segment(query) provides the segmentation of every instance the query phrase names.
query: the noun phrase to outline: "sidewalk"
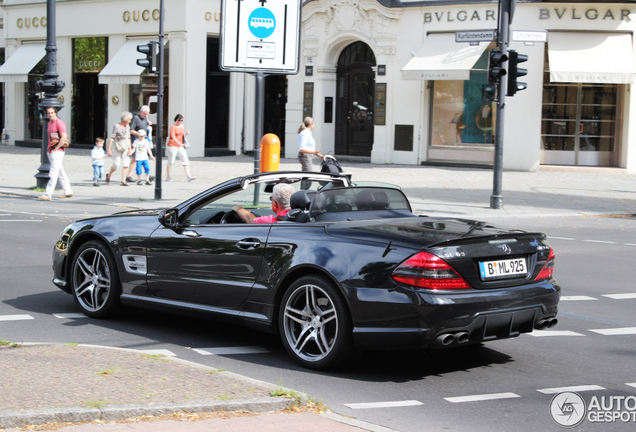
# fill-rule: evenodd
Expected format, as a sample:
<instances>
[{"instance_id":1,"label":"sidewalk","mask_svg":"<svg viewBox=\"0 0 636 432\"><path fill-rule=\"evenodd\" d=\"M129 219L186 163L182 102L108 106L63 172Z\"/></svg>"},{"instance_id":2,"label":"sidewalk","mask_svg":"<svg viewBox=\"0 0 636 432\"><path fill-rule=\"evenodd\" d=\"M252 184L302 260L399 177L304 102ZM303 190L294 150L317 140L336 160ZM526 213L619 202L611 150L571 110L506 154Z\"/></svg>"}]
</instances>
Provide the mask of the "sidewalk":
<instances>
[{"instance_id":1,"label":"sidewalk","mask_svg":"<svg viewBox=\"0 0 636 432\"><path fill-rule=\"evenodd\" d=\"M543 167L539 172L503 172L502 209L489 209L493 186L493 174L491 169L438 167L403 165L377 165L341 161L342 168L351 173L354 181L381 181L399 185L404 190L416 212L430 215L468 217L487 220L504 216L553 216L631 214L636 213L636 174L627 174L624 170L615 168ZM140 185L120 186L121 171L116 172L110 185L93 188L91 162L88 150L70 149L64 159L64 167L72 182L74 197L69 201L139 208L152 208L172 206L220 182L239 176L253 174L255 160L250 156L191 158L191 172L197 179L189 183L179 162L173 168L174 182L162 182L161 200L155 200L155 186ZM39 149L23 148L0 145L0 156L3 163L0 172L0 193L37 197L40 193L28 189L36 184L34 176L40 164ZM299 170L299 163L294 159L281 159L280 170ZM111 159L107 157L105 171L109 170ZM154 163L150 168L155 174ZM165 158L163 170L165 180Z\"/></svg>"},{"instance_id":2,"label":"sidewalk","mask_svg":"<svg viewBox=\"0 0 636 432\"><path fill-rule=\"evenodd\" d=\"M66 427L57 430L73 432L161 431L165 430L191 432L207 430L230 431L271 431L290 430L344 432L389 430L329 413L280 411L293 404L294 400L270 395L276 386L179 360L165 358L139 352L83 346L44 346L0 347L1 367L0 428L33 423L99 421L91 424ZM340 161L345 170L351 173L354 181L375 181L393 183L402 187L416 212L432 215L491 220L498 217L531 216L563 216L636 214L636 176L619 169L546 167L538 172L503 172L503 209L489 209L493 179L492 170L483 169L418 166L376 165ZM162 200L155 200L155 186L119 186L120 172L116 172L111 185L93 186L89 150L70 149L64 159L64 166L71 180L74 193L72 198L58 201L59 190L54 201L78 208L82 203L104 205L104 215L120 209L170 207L220 182L239 176L253 173L254 160L248 156L191 159L191 172L197 179L189 183L180 164L173 168L174 182L162 182ZM0 145L0 197L8 195L37 198L41 193L28 189L35 186L35 175L40 164L40 150ZM280 170L299 170L297 160L282 159ZM223 418L206 418L202 411L225 411ZM136 419L119 425L112 420L132 418ZM109 169L111 161L108 157L105 169ZM41 201L42 206L53 204Z\"/></svg>"},{"instance_id":3,"label":"sidewalk","mask_svg":"<svg viewBox=\"0 0 636 432\"><path fill-rule=\"evenodd\" d=\"M49 424L45 430L122 432L130 430L152 432L163 430L189 432L209 430L239 432L256 430L264 432L287 430L346 432L389 430L328 413L318 414L326 409L302 409L310 402L307 396L270 384L178 359L118 348L72 345L29 344L18 346L0 346L2 396L0 400L0 429ZM272 391L279 391L283 396L272 396Z\"/></svg>"}]
</instances>

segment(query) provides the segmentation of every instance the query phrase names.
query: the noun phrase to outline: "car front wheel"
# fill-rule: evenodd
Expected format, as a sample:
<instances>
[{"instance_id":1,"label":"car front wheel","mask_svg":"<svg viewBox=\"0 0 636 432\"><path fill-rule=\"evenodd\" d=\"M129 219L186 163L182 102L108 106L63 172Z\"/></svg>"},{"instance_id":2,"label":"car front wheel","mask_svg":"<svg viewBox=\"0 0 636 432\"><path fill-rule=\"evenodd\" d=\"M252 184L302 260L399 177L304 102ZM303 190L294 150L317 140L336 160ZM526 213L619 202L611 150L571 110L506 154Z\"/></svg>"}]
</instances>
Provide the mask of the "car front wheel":
<instances>
[{"instance_id":1,"label":"car front wheel","mask_svg":"<svg viewBox=\"0 0 636 432\"><path fill-rule=\"evenodd\" d=\"M352 322L342 295L332 283L320 276L306 276L297 280L288 288L281 302L279 317L279 326L283 343L289 354L298 362L305 367L313 369L327 369L342 365L346 361L350 359L355 349L352 339Z\"/></svg>"},{"instance_id":2,"label":"car front wheel","mask_svg":"<svg viewBox=\"0 0 636 432\"><path fill-rule=\"evenodd\" d=\"M96 318L106 318L116 315L121 309L120 299L121 287L115 262L111 252L103 243L96 241L90 241L80 247L74 257L71 268L71 280L73 296L85 315Z\"/></svg>"}]
</instances>

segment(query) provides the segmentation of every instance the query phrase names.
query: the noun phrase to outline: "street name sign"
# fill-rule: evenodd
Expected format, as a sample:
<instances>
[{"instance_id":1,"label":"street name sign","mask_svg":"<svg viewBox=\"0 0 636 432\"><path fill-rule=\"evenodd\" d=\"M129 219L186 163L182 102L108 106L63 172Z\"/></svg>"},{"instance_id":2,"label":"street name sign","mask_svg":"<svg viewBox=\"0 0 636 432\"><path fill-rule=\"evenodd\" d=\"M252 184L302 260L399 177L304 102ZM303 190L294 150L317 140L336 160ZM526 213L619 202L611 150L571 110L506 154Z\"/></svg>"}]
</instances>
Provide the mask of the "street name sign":
<instances>
[{"instance_id":1,"label":"street name sign","mask_svg":"<svg viewBox=\"0 0 636 432\"><path fill-rule=\"evenodd\" d=\"M547 42L547 31L522 31L516 30L512 32L512 38L514 41L537 42Z\"/></svg>"},{"instance_id":2,"label":"street name sign","mask_svg":"<svg viewBox=\"0 0 636 432\"><path fill-rule=\"evenodd\" d=\"M221 33L220 66L222 70L240 72L257 72L285 74L297 74L299 69L301 7L301 0L222 0L221 9Z\"/></svg>"},{"instance_id":3,"label":"street name sign","mask_svg":"<svg viewBox=\"0 0 636 432\"><path fill-rule=\"evenodd\" d=\"M455 38L456 42L491 42L495 40L496 34L495 28L490 30L483 30L461 31L455 31Z\"/></svg>"}]
</instances>

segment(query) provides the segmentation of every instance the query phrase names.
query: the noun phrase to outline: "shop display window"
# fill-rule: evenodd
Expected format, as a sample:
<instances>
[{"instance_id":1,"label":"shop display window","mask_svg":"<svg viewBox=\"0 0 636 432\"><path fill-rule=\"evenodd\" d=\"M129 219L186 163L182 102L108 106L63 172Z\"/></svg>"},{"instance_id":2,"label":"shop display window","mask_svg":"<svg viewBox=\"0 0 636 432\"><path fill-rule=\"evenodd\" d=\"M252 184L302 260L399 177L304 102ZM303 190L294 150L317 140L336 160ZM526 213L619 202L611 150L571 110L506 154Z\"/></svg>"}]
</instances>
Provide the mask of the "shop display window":
<instances>
[{"instance_id":1,"label":"shop display window","mask_svg":"<svg viewBox=\"0 0 636 432\"><path fill-rule=\"evenodd\" d=\"M470 80L441 80L433 81L432 90L432 121L430 145L455 147L466 146L485 146L492 147L494 140L494 130L496 111L496 103L482 99L482 88L488 81L488 62L489 50L495 48L493 43L481 56L471 71Z\"/></svg>"},{"instance_id":2,"label":"shop display window","mask_svg":"<svg viewBox=\"0 0 636 432\"><path fill-rule=\"evenodd\" d=\"M614 84L549 83L549 73L546 71L543 94L542 115L542 150L572 151L613 152L615 147L615 138L618 85Z\"/></svg>"},{"instance_id":3,"label":"shop display window","mask_svg":"<svg viewBox=\"0 0 636 432\"><path fill-rule=\"evenodd\" d=\"M37 81L42 80L46 68L45 57L28 73L28 81L26 84L26 105L25 140L42 140L43 114L40 109L39 104L44 97L44 93L37 87Z\"/></svg>"}]
</instances>

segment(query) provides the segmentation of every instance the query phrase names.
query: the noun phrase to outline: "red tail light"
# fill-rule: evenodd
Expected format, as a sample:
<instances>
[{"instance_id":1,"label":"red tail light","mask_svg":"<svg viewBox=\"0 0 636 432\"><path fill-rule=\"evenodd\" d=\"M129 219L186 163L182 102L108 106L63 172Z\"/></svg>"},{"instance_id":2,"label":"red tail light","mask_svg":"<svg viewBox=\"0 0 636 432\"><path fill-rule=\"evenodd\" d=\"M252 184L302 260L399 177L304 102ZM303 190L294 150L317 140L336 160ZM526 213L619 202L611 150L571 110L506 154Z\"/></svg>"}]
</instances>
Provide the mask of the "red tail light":
<instances>
[{"instance_id":1,"label":"red tail light","mask_svg":"<svg viewBox=\"0 0 636 432\"><path fill-rule=\"evenodd\" d=\"M550 248L549 256L547 261L539 274L535 279L537 281L552 278L553 276L554 263L555 259L555 254L552 248Z\"/></svg>"},{"instance_id":2,"label":"red tail light","mask_svg":"<svg viewBox=\"0 0 636 432\"><path fill-rule=\"evenodd\" d=\"M438 290L459 289L465 289L472 288L451 266L442 259L437 256L427 252L419 252L400 264L393 272L392 277L395 281L409 285L430 289Z\"/></svg>"}]
</instances>

